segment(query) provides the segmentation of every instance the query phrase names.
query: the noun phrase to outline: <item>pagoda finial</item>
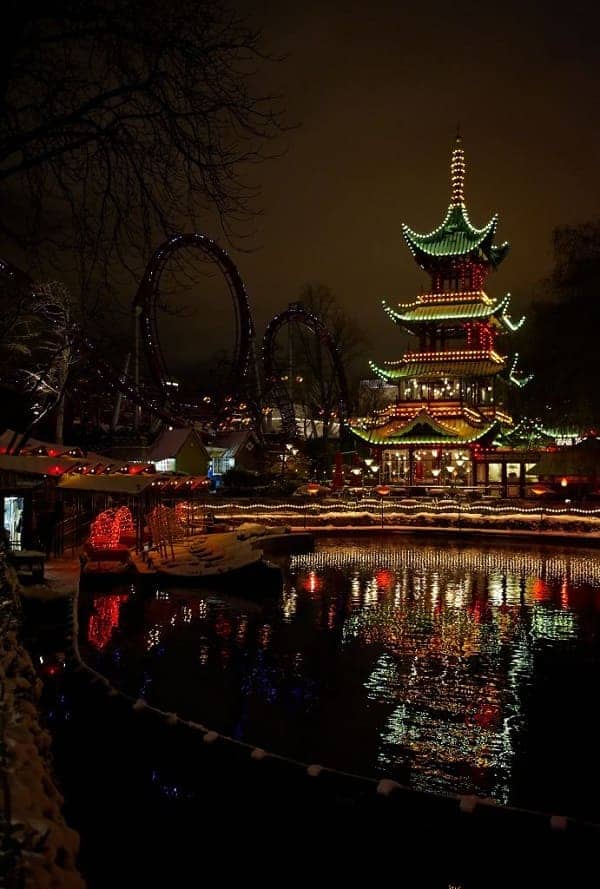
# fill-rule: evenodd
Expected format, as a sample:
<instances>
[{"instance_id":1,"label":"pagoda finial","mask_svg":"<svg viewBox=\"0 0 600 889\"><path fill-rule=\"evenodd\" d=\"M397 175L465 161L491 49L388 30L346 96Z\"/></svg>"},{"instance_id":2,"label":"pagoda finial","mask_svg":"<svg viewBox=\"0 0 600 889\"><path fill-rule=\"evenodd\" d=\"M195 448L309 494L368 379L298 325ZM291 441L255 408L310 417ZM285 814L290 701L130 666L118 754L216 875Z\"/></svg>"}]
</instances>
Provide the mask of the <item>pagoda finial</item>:
<instances>
[{"instance_id":1,"label":"pagoda finial","mask_svg":"<svg viewBox=\"0 0 600 889\"><path fill-rule=\"evenodd\" d=\"M455 145L452 152L451 165L451 207L464 206L465 202L464 193L465 164L464 153L460 131L460 124L458 124Z\"/></svg>"}]
</instances>

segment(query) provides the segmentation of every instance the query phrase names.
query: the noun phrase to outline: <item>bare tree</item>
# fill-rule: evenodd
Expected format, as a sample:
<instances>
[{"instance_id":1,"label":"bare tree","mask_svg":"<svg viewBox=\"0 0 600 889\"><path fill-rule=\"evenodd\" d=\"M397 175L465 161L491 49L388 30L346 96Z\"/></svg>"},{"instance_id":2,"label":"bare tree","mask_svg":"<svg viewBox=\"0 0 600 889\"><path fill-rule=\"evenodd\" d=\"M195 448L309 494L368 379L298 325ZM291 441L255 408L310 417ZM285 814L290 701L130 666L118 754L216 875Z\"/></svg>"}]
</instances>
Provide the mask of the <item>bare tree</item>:
<instances>
[{"instance_id":1,"label":"bare tree","mask_svg":"<svg viewBox=\"0 0 600 889\"><path fill-rule=\"evenodd\" d=\"M312 438L317 436L316 420L322 423L322 436L325 441L329 437L332 425L337 425L341 392L334 365L324 343L299 325L291 331L289 385L292 399L303 406L305 432L306 436L307 417L312 429ZM307 284L301 292L300 301L323 322L331 337L332 343L343 363L347 378L352 376L364 355L368 342L362 330L345 311L329 288L321 284ZM350 384L349 390L354 392L355 386Z\"/></svg>"},{"instance_id":2,"label":"bare tree","mask_svg":"<svg viewBox=\"0 0 600 889\"><path fill-rule=\"evenodd\" d=\"M56 266L64 273L65 258L70 255L83 294L88 296L100 280L115 282L114 267L139 271L138 257L146 258L157 237L167 236L182 227L199 227L208 212L216 212L228 237L253 213L256 191L245 182L243 170L264 157L267 143L283 129L274 99L254 88L256 68L263 59L259 34L216 0L182 0L167 7L157 0L34 0L30 3L8 0L4 10L0 62L0 192L5 208L0 227L5 242L19 245L31 257L36 247L46 264L52 247Z\"/></svg>"},{"instance_id":3,"label":"bare tree","mask_svg":"<svg viewBox=\"0 0 600 889\"><path fill-rule=\"evenodd\" d=\"M30 415L28 429L39 423L51 411L56 409L56 441L62 441L65 391L70 370L74 360L74 352L72 348L72 316L70 296L62 284L53 282L34 286L32 294L24 295L19 291L3 288L0 305L6 304L7 311L0 329L0 354L2 361L1 383L13 387L28 404Z\"/></svg>"}]
</instances>

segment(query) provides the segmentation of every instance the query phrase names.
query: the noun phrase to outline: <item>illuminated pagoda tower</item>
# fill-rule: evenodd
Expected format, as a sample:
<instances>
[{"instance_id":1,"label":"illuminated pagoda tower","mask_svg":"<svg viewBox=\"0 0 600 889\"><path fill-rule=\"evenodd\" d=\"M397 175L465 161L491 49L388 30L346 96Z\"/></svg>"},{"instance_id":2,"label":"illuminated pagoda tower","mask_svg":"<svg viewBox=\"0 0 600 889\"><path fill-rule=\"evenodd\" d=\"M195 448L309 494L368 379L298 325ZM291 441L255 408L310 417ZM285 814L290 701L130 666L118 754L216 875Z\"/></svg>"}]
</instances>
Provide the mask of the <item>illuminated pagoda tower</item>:
<instances>
[{"instance_id":1,"label":"illuminated pagoda tower","mask_svg":"<svg viewBox=\"0 0 600 889\"><path fill-rule=\"evenodd\" d=\"M383 480L408 484L478 485L497 480L506 489L507 463L497 462L490 478L489 457L481 456L496 449L497 440L512 426L512 419L502 407L502 396L507 384L523 385L526 381L516 372L517 356L502 355L496 339L517 330L525 319L513 324L509 315L510 293L495 300L484 291L488 273L497 269L509 250L508 243L493 244L499 219L495 216L482 228L475 228L470 221L464 197L465 162L461 139L457 137L451 160L451 201L442 224L428 234L418 234L404 224L402 234L418 265L430 276L431 286L413 302L392 308L383 301L384 310L391 320L414 337L416 345L399 360L378 365L370 361L371 370L385 383L397 386L397 399L393 404L350 423L353 434L370 445ZM511 468L510 475L524 475L524 465Z\"/></svg>"}]
</instances>

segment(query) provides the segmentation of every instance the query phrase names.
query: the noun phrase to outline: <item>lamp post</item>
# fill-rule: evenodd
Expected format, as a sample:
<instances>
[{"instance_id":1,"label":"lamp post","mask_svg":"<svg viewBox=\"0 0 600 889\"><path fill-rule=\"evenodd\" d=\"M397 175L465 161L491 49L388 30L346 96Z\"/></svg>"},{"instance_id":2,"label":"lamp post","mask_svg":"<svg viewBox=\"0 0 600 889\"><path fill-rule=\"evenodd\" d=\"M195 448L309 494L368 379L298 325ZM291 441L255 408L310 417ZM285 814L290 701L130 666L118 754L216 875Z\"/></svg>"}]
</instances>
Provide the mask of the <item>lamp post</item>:
<instances>
[{"instance_id":1,"label":"lamp post","mask_svg":"<svg viewBox=\"0 0 600 889\"><path fill-rule=\"evenodd\" d=\"M290 443L285 444L285 449L280 455L282 463L281 474L283 479L285 473L285 469L286 461L297 455L298 449Z\"/></svg>"},{"instance_id":2,"label":"lamp post","mask_svg":"<svg viewBox=\"0 0 600 889\"><path fill-rule=\"evenodd\" d=\"M380 496L381 500L381 529L384 530L384 498L390 494L390 490L389 486L385 485L379 485L376 489L376 493Z\"/></svg>"},{"instance_id":3,"label":"lamp post","mask_svg":"<svg viewBox=\"0 0 600 889\"><path fill-rule=\"evenodd\" d=\"M360 480L360 487L362 488L363 483L362 476L362 468L354 466L350 471L352 476L354 476L355 481L354 482L354 486L358 485ZM356 504L358 501L358 496L355 490L354 495L356 499Z\"/></svg>"},{"instance_id":4,"label":"lamp post","mask_svg":"<svg viewBox=\"0 0 600 889\"><path fill-rule=\"evenodd\" d=\"M313 498L318 494L321 486L317 483L312 482L307 485L306 490L309 498ZM304 524L304 528L306 528L307 522L307 512L305 509ZM306 505L308 506L309 499Z\"/></svg>"}]
</instances>

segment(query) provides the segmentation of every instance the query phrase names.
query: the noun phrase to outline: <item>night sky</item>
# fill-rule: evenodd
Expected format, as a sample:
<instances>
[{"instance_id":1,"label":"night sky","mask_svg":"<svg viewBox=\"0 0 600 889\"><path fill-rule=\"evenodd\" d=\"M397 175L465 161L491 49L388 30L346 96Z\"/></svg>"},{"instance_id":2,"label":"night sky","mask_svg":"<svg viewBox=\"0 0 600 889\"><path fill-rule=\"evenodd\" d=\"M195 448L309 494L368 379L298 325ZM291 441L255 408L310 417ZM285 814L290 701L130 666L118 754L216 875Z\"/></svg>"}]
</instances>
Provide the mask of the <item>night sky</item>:
<instances>
[{"instance_id":1,"label":"night sky","mask_svg":"<svg viewBox=\"0 0 600 889\"><path fill-rule=\"evenodd\" d=\"M403 244L401 222L427 232L441 222L449 201L449 157L459 120L467 159L466 199L472 223L481 227L495 211L501 214L497 240L509 240L512 248L500 271L487 281L490 295L512 291L516 306L526 309L533 285L551 268L551 236L554 226L596 217L600 203L598 104L599 68L596 40L598 15L585 4L570 4L557 11L539 5L430 2L426 4L327 2L284 3L267 0L252 4L251 18L262 26L266 49L289 58L268 69L267 89L284 94L288 120L302 125L285 136L286 156L252 169L251 176L262 184L262 215L257 221L257 235L244 245L258 248L248 256L233 252L247 285L260 332L269 316L297 296L304 282L317 281L329 285L350 314L362 324L372 340L371 352L382 358L398 357L398 332L380 310L380 299L411 302L426 279Z\"/></svg>"}]
</instances>

